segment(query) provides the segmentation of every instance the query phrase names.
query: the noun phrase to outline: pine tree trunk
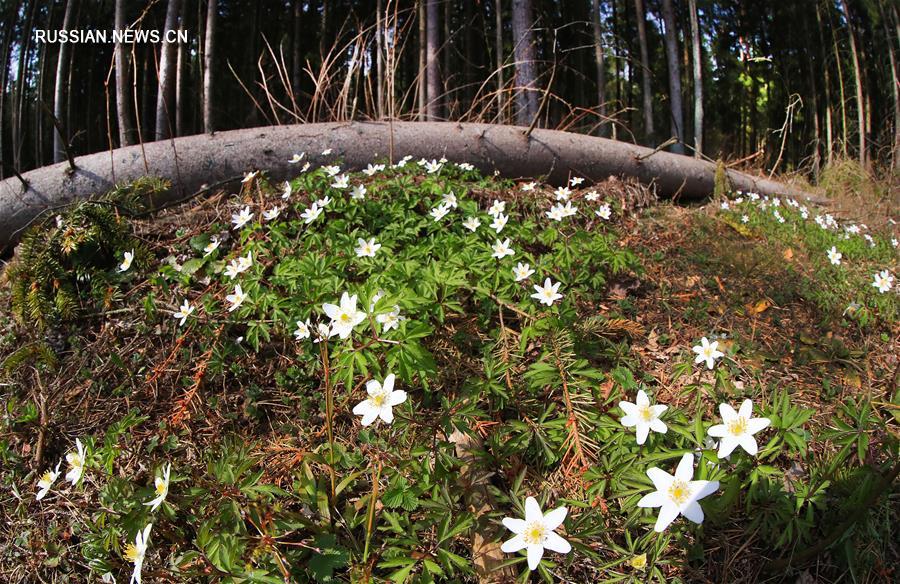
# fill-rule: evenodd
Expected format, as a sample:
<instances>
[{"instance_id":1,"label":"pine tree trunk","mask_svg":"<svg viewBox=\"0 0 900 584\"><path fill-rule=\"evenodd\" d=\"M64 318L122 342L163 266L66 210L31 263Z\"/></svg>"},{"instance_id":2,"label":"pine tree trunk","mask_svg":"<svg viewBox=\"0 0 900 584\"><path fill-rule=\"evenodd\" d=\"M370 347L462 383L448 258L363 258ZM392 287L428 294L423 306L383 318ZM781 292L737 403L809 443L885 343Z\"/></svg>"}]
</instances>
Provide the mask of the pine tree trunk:
<instances>
[{"instance_id":1,"label":"pine tree trunk","mask_svg":"<svg viewBox=\"0 0 900 584\"><path fill-rule=\"evenodd\" d=\"M865 106L866 102L864 95L862 74L852 18L851 17L847 0L840 0L840 5L844 15L847 24L849 41L851 52L852 63L854 72L857 109L859 162L865 166L867 162L866 133L866 110Z\"/></svg>"},{"instance_id":2,"label":"pine tree trunk","mask_svg":"<svg viewBox=\"0 0 900 584\"><path fill-rule=\"evenodd\" d=\"M591 7L591 15L597 78L597 85L598 113L601 119L600 126L600 135L606 135L606 85L604 55L604 50L602 40L602 31L600 13L600 0L592 0Z\"/></svg>"},{"instance_id":3,"label":"pine tree trunk","mask_svg":"<svg viewBox=\"0 0 900 584\"><path fill-rule=\"evenodd\" d=\"M440 40L440 21L439 0L424 0L426 15L426 72L427 82L426 111L426 120L433 121L439 118L439 105L441 81L439 71L438 52Z\"/></svg>"},{"instance_id":4,"label":"pine tree trunk","mask_svg":"<svg viewBox=\"0 0 900 584\"><path fill-rule=\"evenodd\" d=\"M679 61L679 52L677 34L677 24L671 0L662 0L662 13L665 29L665 44L668 69L671 133L678 142L671 147L672 152L680 154L684 152L683 114L681 90L681 73Z\"/></svg>"},{"instance_id":5,"label":"pine tree trunk","mask_svg":"<svg viewBox=\"0 0 900 584\"><path fill-rule=\"evenodd\" d=\"M6 127L6 87L10 68L12 39L14 31L14 25L19 9L19 0L9 6L9 11L8 15L4 21L3 34L3 46L1 67L0 74L0 128ZM2 132L0 130L0 161L5 162L6 158L3 156L4 150L3 146L4 142ZM6 176L6 171L5 164L0 164L0 178Z\"/></svg>"},{"instance_id":6,"label":"pine tree trunk","mask_svg":"<svg viewBox=\"0 0 900 584\"><path fill-rule=\"evenodd\" d=\"M301 47L302 25L303 2L300 0L294 0L293 5L293 21L292 48L292 64L291 87L295 100L299 93L301 81L302 69L302 52Z\"/></svg>"},{"instance_id":7,"label":"pine tree trunk","mask_svg":"<svg viewBox=\"0 0 900 584\"><path fill-rule=\"evenodd\" d=\"M164 36L160 53L157 94L155 126L155 139L160 140L170 138L172 131L173 121L170 114L174 112L173 103L173 97L175 70L176 45L172 42L167 42L165 37L169 31L177 30L178 26L179 0L168 0L165 23L163 32Z\"/></svg>"},{"instance_id":8,"label":"pine tree trunk","mask_svg":"<svg viewBox=\"0 0 900 584\"><path fill-rule=\"evenodd\" d=\"M426 116L427 104L427 34L426 13L425 4L428 0L418 0L417 4L418 22L418 73L417 77L418 117L418 121L424 121Z\"/></svg>"},{"instance_id":9,"label":"pine tree trunk","mask_svg":"<svg viewBox=\"0 0 900 584\"><path fill-rule=\"evenodd\" d=\"M129 75L128 56L120 39L115 45L114 52L116 75L116 101L119 141L122 146L134 144L134 129L131 119L131 105L128 87L130 82ZM125 0L115 0L115 30L124 30L128 24L125 14Z\"/></svg>"},{"instance_id":10,"label":"pine tree trunk","mask_svg":"<svg viewBox=\"0 0 900 584\"><path fill-rule=\"evenodd\" d=\"M13 164L20 171L22 167L22 151L26 137L23 132L24 94L28 79L28 70L27 65L31 48L31 35L37 2L32 2L30 8L26 6L25 10L28 14L27 20L24 26L20 46L20 53L18 57L18 71L14 96L15 96L13 109L12 130Z\"/></svg>"},{"instance_id":11,"label":"pine tree trunk","mask_svg":"<svg viewBox=\"0 0 900 584\"><path fill-rule=\"evenodd\" d=\"M213 113L214 83L213 64L214 66L214 41L217 17L217 0L208 0L207 7L205 48L204 61L205 59L203 87L203 111L204 133L211 133L215 131L214 117Z\"/></svg>"},{"instance_id":12,"label":"pine tree trunk","mask_svg":"<svg viewBox=\"0 0 900 584\"><path fill-rule=\"evenodd\" d=\"M638 41L641 47L641 101L644 118L644 140L652 143L655 132L653 126L653 92L650 85L650 52L647 47L647 16L644 10L644 0L634 0L634 11L637 19Z\"/></svg>"},{"instance_id":13,"label":"pine tree trunk","mask_svg":"<svg viewBox=\"0 0 900 584\"><path fill-rule=\"evenodd\" d=\"M61 125L65 116L65 87L68 77L69 43L61 43L58 57L54 95L54 115ZM55 130L53 143L54 157L54 162L60 162L66 158L65 147L59 132ZM74 8L75 0L67 0L62 30L70 30L73 24Z\"/></svg>"},{"instance_id":14,"label":"pine tree trunk","mask_svg":"<svg viewBox=\"0 0 900 584\"><path fill-rule=\"evenodd\" d=\"M505 93L504 70L503 31L502 6L502 0L493 0L495 16L495 51L497 86L497 119L498 123L504 123L505 119Z\"/></svg>"},{"instance_id":15,"label":"pine tree trunk","mask_svg":"<svg viewBox=\"0 0 900 584\"><path fill-rule=\"evenodd\" d=\"M185 58L186 48L185 43L179 40L177 48L175 88L175 120L176 135L181 136L185 134L184 119L184 101L185 65ZM184 8L182 5L182 23L185 19Z\"/></svg>"},{"instance_id":16,"label":"pine tree trunk","mask_svg":"<svg viewBox=\"0 0 900 584\"><path fill-rule=\"evenodd\" d=\"M538 95L536 85L535 60L535 41L533 28L534 20L531 0L512 0L512 21L516 78L516 108L515 117L517 125L529 126L537 115L538 105Z\"/></svg>"},{"instance_id":17,"label":"pine tree trunk","mask_svg":"<svg viewBox=\"0 0 900 584\"><path fill-rule=\"evenodd\" d=\"M383 102L384 90L384 71L382 37L383 16L382 12L383 8L382 4L382 0L377 0L376 9L376 28L375 32L376 38L376 98L377 118L381 119L384 114Z\"/></svg>"},{"instance_id":18,"label":"pine tree trunk","mask_svg":"<svg viewBox=\"0 0 900 584\"><path fill-rule=\"evenodd\" d=\"M690 20L692 39L692 45L694 112L694 156L700 159L703 149L703 106L702 61L700 37L696 0L689 0Z\"/></svg>"}]
</instances>

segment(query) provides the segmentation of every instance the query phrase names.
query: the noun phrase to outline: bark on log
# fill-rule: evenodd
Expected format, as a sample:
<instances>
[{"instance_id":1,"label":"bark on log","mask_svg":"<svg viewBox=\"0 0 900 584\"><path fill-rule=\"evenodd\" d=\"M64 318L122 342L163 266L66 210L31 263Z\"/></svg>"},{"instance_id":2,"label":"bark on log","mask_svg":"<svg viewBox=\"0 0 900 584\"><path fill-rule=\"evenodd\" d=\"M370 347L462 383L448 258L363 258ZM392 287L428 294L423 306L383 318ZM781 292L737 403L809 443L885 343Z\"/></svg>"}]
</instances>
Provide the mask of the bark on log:
<instances>
[{"instance_id":1,"label":"bark on log","mask_svg":"<svg viewBox=\"0 0 900 584\"><path fill-rule=\"evenodd\" d=\"M16 177L0 181L0 249L16 239L22 231L40 212L109 191L116 183L126 183L146 174L170 180L174 187L154 204L174 201L207 185L240 179L245 171L264 169L272 181L294 176L299 170L287 162L295 152L305 152L313 164L327 164L340 157L344 168L359 169L378 159L387 159L392 143L394 161L405 155L471 163L484 172L495 172L510 178L540 178L551 184L562 184L571 176L581 176L590 181L599 181L611 176L629 176L656 187L660 195L685 199L705 198L713 192L715 165L704 161L603 138L552 130L535 129L527 138L523 127L468 123L395 121L391 124L383 122L328 123L255 128L184 137L91 154L76 159L77 170L70 172L65 162L26 172L27 190ZM766 194L779 194L819 202L823 201L803 191L772 181L729 170L728 176L734 188ZM334 153L327 158L317 154L329 147Z\"/></svg>"}]
</instances>

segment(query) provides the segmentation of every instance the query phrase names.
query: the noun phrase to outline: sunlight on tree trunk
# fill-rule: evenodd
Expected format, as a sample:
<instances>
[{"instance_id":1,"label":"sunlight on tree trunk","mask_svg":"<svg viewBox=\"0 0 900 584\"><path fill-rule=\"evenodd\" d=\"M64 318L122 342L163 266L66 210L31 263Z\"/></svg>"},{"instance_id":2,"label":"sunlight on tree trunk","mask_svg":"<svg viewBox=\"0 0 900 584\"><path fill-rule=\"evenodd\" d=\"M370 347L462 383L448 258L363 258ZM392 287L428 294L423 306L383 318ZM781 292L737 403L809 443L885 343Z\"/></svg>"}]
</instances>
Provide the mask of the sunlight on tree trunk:
<instances>
[{"instance_id":1,"label":"sunlight on tree trunk","mask_svg":"<svg viewBox=\"0 0 900 584\"><path fill-rule=\"evenodd\" d=\"M672 146L671 151L680 154L684 152L683 115L681 89L681 72L679 62L679 53L677 35L677 24L671 0L662 0L662 13L665 31L665 44L668 67L671 134L679 142Z\"/></svg>"}]
</instances>

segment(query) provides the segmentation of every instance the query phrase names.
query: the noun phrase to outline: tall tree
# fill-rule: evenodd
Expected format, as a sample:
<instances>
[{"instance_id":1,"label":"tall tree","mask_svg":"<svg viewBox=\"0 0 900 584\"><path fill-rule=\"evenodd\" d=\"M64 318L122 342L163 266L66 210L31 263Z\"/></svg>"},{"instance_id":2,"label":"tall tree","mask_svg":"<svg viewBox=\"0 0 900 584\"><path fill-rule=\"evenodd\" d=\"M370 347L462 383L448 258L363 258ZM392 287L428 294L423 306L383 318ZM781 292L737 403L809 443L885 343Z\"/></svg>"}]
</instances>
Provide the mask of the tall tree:
<instances>
[{"instance_id":1,"label":"tall tree","mask_svg":"<svg viewBox=\"0 0 900 584\"><path fill-rule=\"evenodd\" d=\"M384 114L383 103L384 87L383 50L382 41L382 0L377 0L376 9L376 27L375 31L376 39L376 108L378 120L382 118Z\"/></svg>"},{"instance_id":2,"label":"tall tree","mask_svg":"<svg viewBox=\"0 0 900 584\"><path fill-rule=\"evenodd\" d=\"M171 136L173 123L170 113L174 113L173 100L175 73L175 62L177 45L168 39L170 32L178 29L179 0L168 0L159 64L155 127L155 140L165 139Z\"/></svg>"},{"instance_id":3,"label":"tall tree","mask_svg":"<svg viewBox=\"0 0 900 584\"><path fill-rule=\"evenodd\" d=\"M677 35L677 22L671 0L662 0L662 14L665 31L665 43L668 71L671 125L672 134L677 141L671 149L674 153L684 154L683 141L684 143L681 85L681 73L679 61L679 49Z\"/></svg>"},{"instance_id":4,"label":"tall tree","mask_svg":"<svg viewBox=\"0 0 900 584\"><path fill-rule=\"evenodd\" d=\"M441 83L439 69L438 52L440 40L440 12L439 8L440 0L425 0L426 22L426 73L427 81L426 120L436 120L439 116L439 104Z\"/></svg>"},{"instance_id":5,"label":"tall tree","mask_svg":"<svg viewBox=\"0 0 900 584\"><path fill-rule=\"evenodd\" d=\"M847 0L840 0L840 5L844 15L847 25L855 83L857 111L859 160L861 164L866 165L867 161L866 142L866 100L864 96L863 81L862 74L853 23Z\"/></svg>"},{"instance_id":6,"label":"tall tree","mask_svg":"<svg viewBox=\"0 0 900 584\"><path fill-rule=\"evenodd\" d=\"M512 0L512 24L514 43L514 51L516 78L516 107L515 118L518 125L530 125L538 112L538 98L536 88L534 23L532 5L531 0Z\"/></svg>"},{"instance_id":7,"label":"tall tree","mask_svg":"<svg viewBox=\"0 0 900 584\"><path fill-rule=\"evenodd\" d=\"M134 143L134 128L132 122L130 97L128 89L129 83L128 66L128 60L123 43L120 38L116 40L114 51L116 75L116 101L119 141L121 146L126 146ZM128 25L125 14L125 0L115 0L115 30L124 31Z\"/></svg>"},{"instance_id":8,"label":"tall tree","mask_svg":"<svg viewBox=\"0 0 900 584\"><path fill-rule=\"evenodd\" d=\"M648 44L646 30L646 17L643 2L643 0L634 0L641 58L642 88L642 110L644 122L644 134L646 142L652 141L655 133L652 103L653 96L651 86L651 78L652 72L650 68Z\"/></svg>"},{"instance_id":9,"label":"tall tree","mask_svg":"<svg viewBox=\"0 0 900 584\"><path fill-rule=\"evenodd\" d=\"M57 122L61 125L65 112L66 83L69 78L68 74L69 54L69 43L61 43L58 55L54 95L54 108L53 112ZM54 133L53 149L54 153L54 162L60 162L65 158L67 145L62 142L63 138L58 129ZM62 30L70 30L73 25L75 0L67 0L63 21Z\"/></svg>"},{"instance_id":10,"label":"tall tree","mask_svg":"<svg viewBox=\"0 0 900 584\"><path fill-rule=\"evenodd\" d=\"M427 104L428 100L427 95L427 28L425 2L428 0L418 0L417 4L418 22L418 73L417 78L418 116L419 121L424 121L426 117Z\"/></svg>"},{"instance_id":11,"label":"tall tree","mask_svg":"<svg viewBox=\"0 0 900 584\"><path fill-rule=\"evenodd\" d=\"M217 0L208 0L207 7L205 48L204 61L203 100L203 121L205 134L215 132L213 103L214 99L214 77L213 73L214 59L214 42L218 9Z\"/></svg>"},{"instance_id":12,"label":"tall tree","mask_svg":"<svg viewBox=\"0 0 900 584\"><path fill-rule=\"evenodd\" d=\"M689 0L690 21L692 41L693 81L694 111L694 154L697 158L701 157L703 146L703 97L702 64L701 45L696 0Z\"/></svg>"},{"instance_id":13,"label":"tall tree","mask_svg":"<svg viewBox=\"0 0 900 584\"><path fill-rule=\"evenodd\" d=\"M597 81L597 85L598 113L601 118L601 134L605 135L606 99L606 83L605 72L604 51L602 39L602 32L600 8L600 0L592 0L591 8L592 16L592 24Z\"/></svg>"},{"instance_id":14,"label":"tall tree","mask_svg":"<svg viewBox=\"0 0 900 584\"><path fill-rule=\"evenodd\" d=\"M504 67L503 32L502 4L501 0L494 0L493 4L494 8L495 24L495 50L497 85L497 120L500 124L504 122L505 97Z\"/></svg>"}]
</instances>

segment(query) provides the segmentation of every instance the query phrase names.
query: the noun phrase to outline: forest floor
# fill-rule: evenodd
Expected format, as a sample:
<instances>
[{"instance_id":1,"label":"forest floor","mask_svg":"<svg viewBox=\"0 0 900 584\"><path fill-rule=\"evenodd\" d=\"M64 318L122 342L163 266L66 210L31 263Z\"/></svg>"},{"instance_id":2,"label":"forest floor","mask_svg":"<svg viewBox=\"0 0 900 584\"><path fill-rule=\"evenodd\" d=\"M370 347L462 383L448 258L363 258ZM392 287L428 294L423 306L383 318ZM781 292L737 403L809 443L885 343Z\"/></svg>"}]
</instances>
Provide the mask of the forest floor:
<instances>
[{"instance_id":1,"label":"forest floor","mask_svg":"<svg viewBox=\"0 0 900 584\"><path fill-rule=\"evenodd\" d=\"M0 393L5 407L0 429L0 581L11 582L127 581L134 565L126 547L146 524L153 523L142 581L302 582L361 581L426 582L584 581L753 582L893 582L898 576L900 393L900 281L883 294L872 283L882 269L898 276L900 231L883 206L872 203L868 217L851 216L858 204L822 209L735 193L696 207L656 201L643 187L615 180L571 192L580 214L556 223L544 216L556 197L550 187L532 190L456 168L429 175L414 167L351 178L369 187L363 204L316 170L293 181L289 199L259 176L234 195L222 193L143 220L128 220L125 213L79 208L49 224L7 270L0 291ZM652 465L671 473L683 453L696 453L698 477L720 481L719 491L703 500L703 525L679 518L661 534L653 532L658 510L635 506L653 487L645 471ZM557 531L574 546L568 555L547 551L537 571L530 573L523 554L502 554L498 544L512 536L499 520L520 516L525 495L537 496L543 509L568 506L568 518ZM720 422L718 403L737 405L746 397L772 424L756 436L760 452L719 458L707 430ZM348 289L370 314L348 338L315 343L294 331L305 319L314 333L322 302L334 302ZM350 409L366 396L362 385L392 372L406 395L392 423L362 427ZM668 430L637 446L633 428L622 428L619 401L634 401L638 389L665 405ZM229 220L246 205L256 213L280 205L280 217L230 230ZM563 297L548 308L529 297L546 276L562 283ZM695 363L692 349L705 336L724 354L711 368ZM94 247L91 259L48 260L45 246ZM83 475L74 487L64 479L77 438L85 445ZM497 237L485 212L496 201L505 201L510 222ZM159 508L146 506L167 463L172 481ZM321 218L305 224L301 213L323 194L333 199ZM372 258L354 256L352 249L369 234L385 247ZM430 213L451 190L459 200L443 224ZM525 287L508 275L519 260L537 270ZM45 498L35 501L38 480L63 460ZM509 236L517 255L495 259L491 245ZM252 262L231 279L222 270L248 253ZM227 311L237 281L243 284L247 304ZM460 225L466 216L479 216L482 224L471 234ZM194 309L179 326L179 306L186 298ZM838 266L827 259L832 244L844 254ZM72 235L87 222L97 228L85 237ZM118 267L129 248L135 261L123 271ZM60 297L68 276L73 297Z\"/></svg>"}]
</instances>

